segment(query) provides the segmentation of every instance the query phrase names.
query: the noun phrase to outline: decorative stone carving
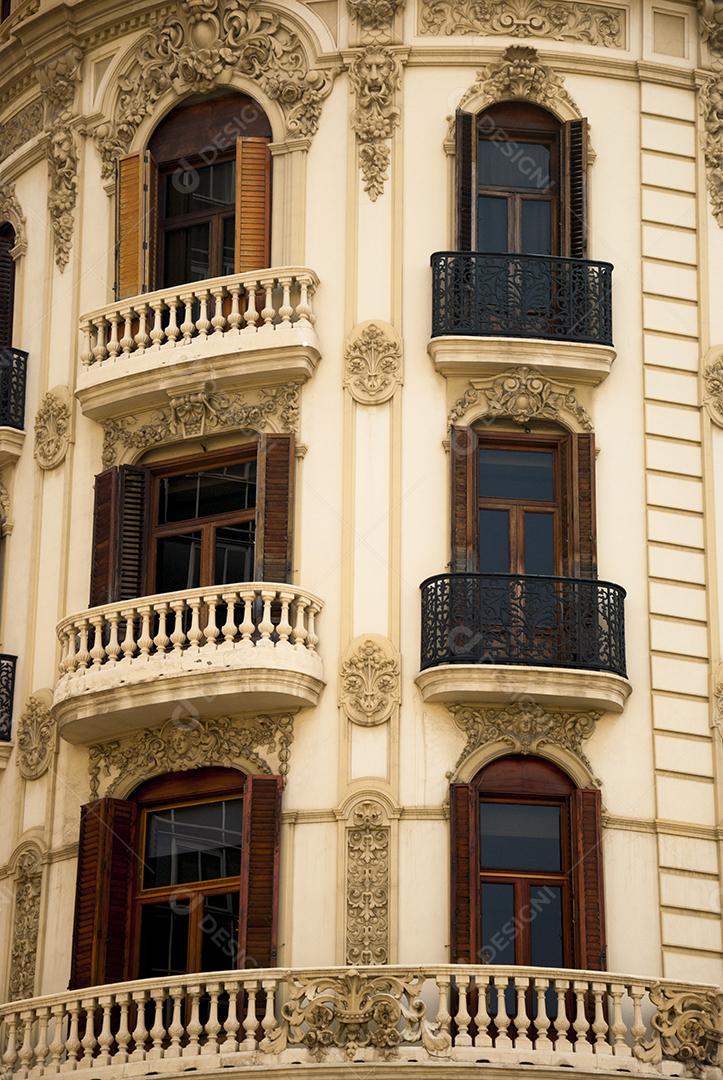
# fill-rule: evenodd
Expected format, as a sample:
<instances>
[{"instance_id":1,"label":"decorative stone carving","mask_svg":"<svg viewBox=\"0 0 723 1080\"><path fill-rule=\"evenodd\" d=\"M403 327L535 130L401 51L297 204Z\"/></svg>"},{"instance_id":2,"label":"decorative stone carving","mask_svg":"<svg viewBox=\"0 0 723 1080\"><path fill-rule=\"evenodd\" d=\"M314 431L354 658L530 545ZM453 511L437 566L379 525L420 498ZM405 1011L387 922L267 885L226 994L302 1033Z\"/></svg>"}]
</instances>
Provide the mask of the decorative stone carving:
<instances>
[{"instance_id":1,"label":"decorative stone carving","mask_svg":"<svg viewBox=\"0 0 723 1080\"><path fill-rule=\"evenodd\" d=\"M355 107L352 119L352 127L357 136L360 166L364 187L373 202L383 191L391 157L391 139L399 122L400 111L396 104L396 93L401 85L402 65L394 50L380 45L368 45L359 50L349 64L349 79L355 94Z\"/></svg>"},{"instance_id":2,"label":"decorative stone carving","mask_svg":"<svg viewBox=\"0 0 723 1080\"><path fill-rule=\"evenodd\" d=\"M723 5L720 0L698 0L697 4L699 19L699 27L702 40L707 43L712 54L717 55L723 55Z\"/></svg>"},{"instance_id":3,"label":"decorative stone carving","mask_svg":"<svg viewBox=\"0 0 723 1080\"><path fill-rule=\"evenodd\" d=\"M404 7L405 0L347 0L347 5L350 15L359 25L364 34L375 37L388 31L398 11Z\"/></svg>"},{"instance_id":4,"label":"decorative stone carving","mask_svg":"<svg viewBox=\"0 0 723 1080\"><path fill-rule=\"evenodd\" d=\"M42 881L42 865L40 853L33 849L27 849L18 857L15 872L15 894L8 997L11 1001L34 997Z\"/></svg>"},{"instance_id":5,"label":"decorative stone carving","mask_svg":"<svg viewBox=\"0 0 723 1080\"><path fill-rule=\"evenodd\" d=\"M35 433L34 456L37 463L44 471L56 468L65 459L70 439L71 417L68 391L62 386L45 394L40 404L35 420Z\"/></svg>"},{"instance_id":6,"label":"decorative stone carving","mask_svg":"<svg viewBox=\"0 0 723 1080\"><path fill-rule=\"evenodd\" d=\"M0 536L4 537L9 536L13 529L13 524L10 497L6 486L0 481Z\"/></svg>"},{"instance_id":7,"label":"decorative stone carving","mask_svg":"<svg viewBox=\"0 0 723 1080\"><path fill-rule=\"evenodd\" d=\"M634 1045L634 1054L639 1060L659 1065L664 1060L673 1060L682 1064L686 1075L697 1077L704 1075L707 1067L718 1067L721 1062L721 1045L723 1041L723 992L683 989L658 984L652 987L649 994L650 1001L658 1010L651 1015L651 1023L654 1033L652 1040Z\"/></svg>"},{"instance_id":8,"label":"decorative stone carving","mask_svg":"<svg viewBox=\"0 0 723 1080\"><path fill-rule=\"evenodd\" d=\"M339 704L352 722L364 726L376 726L390 719L394 710L399 706L401 698L401 679L398 653L387 639L378 635L365 635L352 641L343 658L340 670Z\"/></svg>"},{"instance_id":9,"label":"decorative stone carving","mask_svg":"<svg viewBox=\"0 0 723 1080\"><path fill-rule=\"evenodd\" d=\"M289 1044L306 1046L315 1060L322 1061L333 1048L341 1049L351 1061L362 1047L373 1047L386 1059L399 1058L399 1044L419 1042L432 1055L446 1055L451 1045L450 1033L426 1018L426 1006L420 995L425 981L412 972L396 972L392 975L360 972L353 967L343 973L307 977L291 973L288 980L289 994L281 1009L282 1022L268 1027L259 1049L266 1054L278 1054Z\"/></svg>"},{"instance_id":10,"label":"decorative stone carving","mask_svg":"<svg viewBox=\"0 0 723 1080\"><path fill-rule=\"evenodd\" d=\"M44 105L40 98L27 105L5 121L0 127L0 162L12 154L31 139L43 131Z\"/></svg>"},{"instance_id":11,"label":"decorative stone carving","mask_svg":"<svg viewBox=\"0 0 723 1080\"><path fill-rule=\"evenodd\" d=\"M389 962L390 943L389 939L390 867L390 829L383 806L375 800L365 800L353 808L350 824L346 831L347 862L346 877L346 963L354 965L385 964Z\"/></svg>"},{"instance_id":12,"label":"decorative stone carving","mask_svg":"<svg viewBox=\"0 0 723 1080\"><path fill-rule=\"evenodd\" d=\"M290 751L293 740L293 715L261 715L256 717L240 719L225 717L209 719L191 717L171 718L161 728L142 731L126 740L94 744L89 747L90 797L112 796L132 778L147 778L171 771L184 771L207 766L235 767L242 760L250 763L261 773L270 774L274 771L259 751L276 754L278 764L275 771L285 779L289 771Z\"/></svg>"},{"instance_id":13,"label":"decorative stone carving","mask_svg":"<svg viewBox=\"0 0 723 1080\"><path fill-rule=\"evenodd\" d=\"M700 98L704 129L703 146L708 189L712 213L719 225L723 227L723 66L718 62L714 76L710 76L702 86Z\"/></svg>"},{"instance_id":14,"label":"decorative stone carving","mask_svg":"<svg viewBox=\"0 0 723 1080\"><path fill-rule=\"evenodd\" d=\"M378 404L389 400L402 381L402 349L398 334L390 324L379 321L368 321L355 328L347 340L344 357L345 362L344 385L356 401L365 404Z\"/></svg>"},{"instance_id":15,"label":"decorative stone carving","mask_svg":"<svg viewBox=\"0 0 723 1080\"><path fill-rule=\"evenodd\" d=\"M55 262L62 273L68 263L74 224L74 211L77 199L77 175L78 159L72 127L74 102L76 86L80 79L81 49L72 46L61 57L49 62L39 75L44 91L46 118L50 125L47 152L50 188L48 198L48 208L55 241Z\"/></svg>"},{"instance_id":16,"label":"decorative stone carving","mask_svg":"<svg viewBox=\"0 0 723 1080\"><path fill-rule=\"evenodd\" d=\"M707 361L703 370L703 403L706 407L711 417L719 426L723 426L723 348L717 347L709 352Z\"/></svg>"},{"instance_id":17,"label":"decorative stone carving","mask_svg":"<svg viewBox=\"0 0 723 1080\"><path fill-rule=\"evenodd\" d=\"M284 26L278 13L261 11L252 0L181 0L172 12L163 15L133 47L133 67L118 82L120 92L112 121L99 127L95 134L102 160L103 179L112 179L116 159L128 151L136 130L144 117L150 114L161 95L171 87L179 94L190 92L204 93L223 83L225 73L236 71L253 80L269 97L278 102L285 115L288 136L311 137L318 128L322 102L331 91L336 69L323 71L311 68L303 43L297 34Z\"/></svg>"},{"instance_id":18,"label":"decorative stone carving","mask_svg":"<svg viewBox=\"0 0 723 1080\"><path fill-rule=\"evenodd\" d=\"M539 704L529 700L521 700L502 707L482 707L462 705L447 706L458 727L466 735L466 742L455 766L456 771L472 752L487 743L501 741L507 743L515 753L532 754L545 744L553 744L568 751L578 758L588 772L592 773L592 767L582 749L582 743L591 736L601 714L597 712L547 712Z\"/></svg>"},{"instance_id":19,"label":"decorative stone carving","mask_svg":"<svg viewBox=\"0 0 723 1080\"><path fill-rule=\"evenodd\" d=\"M15 243L11 251L12 258L16 259L27 251L26 226L26 221L15 193L15 186L7 183L0 191L0 223L7 222L12 226L15 234Z\"/></svg>"},{"instance_id":20,"label":"decorative stone carving","mask_svg":"<svg viewBox=\"0 0 723 1080\"><path fill-rule=\"evenodd\" d=\"M253 394L258 400L249 400L247 395L236 392L220 393L200 391L169 397L169 405L150 414L138 414L108 421L104 425L104 436L102 460L105 468L115 464L119 456L119 449L138 451L169 440L194 437L228 429L263 431L268 430L273 420L281 431L294 433L298 432L300 387L298 383L290 383L269 389L263 388Z\"/></svg>"},{"instance_id":21,"label":"decorative stone carving","mask_svg":"<svg viewBox=\"0 0 723 1080\"><path fill-rule=\"evenodd\" d=\"M481 34L486 36L501 35L524 38L543 37L560 41L569 40L602 47L626 48L626 9L587 3L570 3L557 0L448 0L421 0L419 10L419 33L423 35Z\"/></svg>"},{"instance_id":22,"label":"decorative stone carving","mask_svg":"<svg viewBox=\"0 0 723 1080\"><path fill-rule=\"evenodd\" d=\"M17 761L19 772L24 779L33 780L40 778L48 769L57 746L57 727L49 709L52 698L50 691L41 691L29 698L17 725Z\"/></svg>"},{"instance_id":23,"label":"decorative stone carving","mask_svg":"<svg viewBox=\"0 0 723 1080\"><path fill-rule=\"evenodd\" d=\"M450 426L465 420L467 414L481 404L486 406L486 418L508 417L523 426L534 419L560 420L562 414L567 413L586 431L591 431L593 427L589 414L577 400L573 389L544 377L537 369L523 366L483 380L472 380L469 387L455 404L449 415L448 421Z\"/></svg>"}]
</instances>

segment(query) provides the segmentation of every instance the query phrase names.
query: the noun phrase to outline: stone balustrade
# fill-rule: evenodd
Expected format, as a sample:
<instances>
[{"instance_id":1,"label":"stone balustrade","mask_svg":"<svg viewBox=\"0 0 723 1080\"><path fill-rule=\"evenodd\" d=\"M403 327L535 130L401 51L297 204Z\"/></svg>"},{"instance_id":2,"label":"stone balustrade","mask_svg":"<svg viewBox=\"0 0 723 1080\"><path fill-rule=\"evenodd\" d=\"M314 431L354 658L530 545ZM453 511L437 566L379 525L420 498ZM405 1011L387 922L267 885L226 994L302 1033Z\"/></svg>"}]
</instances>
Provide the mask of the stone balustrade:
<instances>
[{"instance_id":1,"label":"stone balustrade","mask_svg":"<svg viewBox=\"0 0 723 1080\"><path fill-rule=\"evenodd\" d=\"M311 330L315 318L311 302L319 280L312 270L296 267L284 267L247 274L239 274L196 282L124 299L81 317L81 332L84 339L80 362L85 366L112 362L120 357L133 355L138 359L148 352L170 351L189 344L223 336L253 338L254 344L259 345L258 336L282 335L293 328Z\"/></svg>"},{"instance_id":2,"label":"stone balustrade","mask_svg":"<svg viewBox=\"0 0 723 1080\"><path fill-rule=\"evenodd\" d=\"M174 700L203 700L207 714L230 707L246 711L316 704L323 682L323 668L317 649L316 619L324 604L316 597L294 586L275 583L240 583L155 595L98 607L67 617L56 628L60 644L59 677L52 700L66 738L75 741L103 733L115 709L126 716L134 706L128 695L136 695L139 721ZM102 715L92 718L98 707L97 695L103 695Z\"/></svg>"},{"instance_id":3,"label":"stone balustrade","mask_svg":"<svg viewBox=\"0 0 723 1080\"><path fill-rule=\"evenodd\" d=\"M483 966L300 970L239 970L101 986L0 1006L2 1060L6 1075L39 1077L88 1068L92 1077L209 1071L232 1066L322 1066L391 1061L443 1064L496 1064L570 1068L591 1072L720 1077L718 1057L722 1031L720 990L712 988L598 972Z\"/></svg>"}]
</instances>

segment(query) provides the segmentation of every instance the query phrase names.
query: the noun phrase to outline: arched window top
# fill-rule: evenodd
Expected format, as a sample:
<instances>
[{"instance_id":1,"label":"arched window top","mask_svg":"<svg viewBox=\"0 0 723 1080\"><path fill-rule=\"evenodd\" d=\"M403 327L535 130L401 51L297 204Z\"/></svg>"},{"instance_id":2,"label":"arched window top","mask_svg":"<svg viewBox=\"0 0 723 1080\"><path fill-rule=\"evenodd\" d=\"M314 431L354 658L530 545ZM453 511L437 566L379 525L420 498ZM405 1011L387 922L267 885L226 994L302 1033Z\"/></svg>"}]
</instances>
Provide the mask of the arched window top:
<instances>
[{"instance_id":1,"label":"arched window top","mask_svg":"<svg viewBox=\"0 0 723 1080\"><path fill-rule=\"evenodd\" d=\"M481 134L493 135L495 131L503 138L513 136L520 132L544 132L553 135L558 135L564 124L553 113L541 106L528 102L509 100L495 103L484 108L476 114L477 127Z\"/></svg>"},{"instance_id":2,"label":"arched window top","mask_svg":"<svg viewBox=\"0 0 723 1080\"><path fill-rule=\"evenodd\" d=\"M501 757L483 767L476 776L474 781L480 793L486 795L555 797L560 798L569 797L576 788L575 783L564 771L552 762L538 757L518 754Z\"/></svg>"},{"instance_id":3,"label":"arched window top","mask_svg":"<svg viewBox=\"0 0 723 1080\"><path fill-rule=\"evenodd\" d=\"M152 778L138 785L127 798L142 807L162 802L189 799L197 802L202 792L203 798L220 797L239 794L243 789L246 775L242 770L218 766L168 773Z\"/></svg>"},{"instance_id":4,"label":"arched window top","mask_svg":"<svg viewBox=\"0 0 723 1080\"><path fill-rule=\"evenodd\" d=\"M199 156L208 162L234 150L236 138L244 137L272 138L271 124L262 107L248 95L237 92L218 92L206 95L193 95L178 105L159 122L149 139L148 148L157 164L177 159L193 159Z\"/></svg>"}]
</instances>

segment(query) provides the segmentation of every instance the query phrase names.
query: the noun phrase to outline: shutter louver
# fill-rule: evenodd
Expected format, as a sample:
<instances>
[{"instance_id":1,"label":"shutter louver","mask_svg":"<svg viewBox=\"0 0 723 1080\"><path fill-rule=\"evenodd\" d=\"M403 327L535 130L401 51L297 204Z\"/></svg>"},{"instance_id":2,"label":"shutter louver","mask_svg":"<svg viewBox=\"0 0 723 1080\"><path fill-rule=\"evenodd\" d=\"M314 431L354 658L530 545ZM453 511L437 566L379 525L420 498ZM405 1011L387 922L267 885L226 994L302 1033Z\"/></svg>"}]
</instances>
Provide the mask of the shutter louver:
<instances>
[{"instance_id":1,"label":"shutter louver","mask_svg":"<svg viewBox=\"0 0 723 1080\"><path fill-rule=\"evenodd\" d=\"M125 465L114 467L98 475L95 482L95 503L94 508L90 606L93 607L122 600L138 598L144 594L146 512L148 497L149 471L139 467Z\"/></svg>"},{"instance_id":2,"label":"shutter louver","mask_svg":"<svg viewBox=\"0 0 723 1080\"><path fill-rule=\"evenodd\" d=\"M477 437L473 429L462 427L452 427L450 435L451 463L452 476L451 481L451 571L456 572L473 572L477 570L475 517L476 459Z\"/></svg>"},{"instance_id":3,"label":"shutter louver","mask_svg":"<svg viewBox=\"0 0 723 1080\"><path fill-rule=\"evenodd\" d=\"M474 117L469 113L457 109L455 120L456 197L456 249L462 251L473 250L473 201L472 197L473 175L473 127Z\"/></svg>"},{"instance_id":4,"label":"shutter louver","mask_svg":"<svg viewBox=\"0 0 723 1080\"><path fill-rule=\"evenodd\" d=\"M70 989L121 981L126 978L126 949L128 937L129 889L136 862L134 848L135 804L124 800L106 798L84 805L81 810Z\"/></svg>"},{"instance_id":5,"label":"shutter louver","mask_svg":"<svg viewBox=\"0 0 723 1080\"><path fill-rule=\"evenodd\" d=\"M574 457L576 473L575 479L576 495L575 502L577 521L576 535L577 547L575 563L575 575L586 578L595 578L597 573L596 550L595 471L595 442L593 434L578 434L573 437L575 450Z\"/></svg>"},{"instance_id":6,"label":"shutter louver","mask_svg":"<svg viewBox=\"0 0 723 1080\"><path fill-rule=\"evenodd\" d=\"M277 956L278 891L282 781L280 777L255 775L247 777L244 804L244 828L242 857L239 932L239 966L267 968L276 966Z\"/></svg>"},{"instance_id":7,"label":"shutter louver","mask_svg":"<svg viewBox=\"0 0 723 1080\"><path fill-rule=\"evenodd\" d=\"M454 964L467 964L476 962L476 892L472 887L474 864L471 801L471 790L469 784L451 784L450 789L451 909L451 937L450 962Z\"/></svg>"},{"instance_id":8,"label":"shutter louver","mask_svg":"<svg viewBox=\"0 0 723 1080\"><path fill-rule=\"evenodd\" d=\"M563 129L563 255L584 260L587 256L587 159L588 127L587 120L583 118L565 122Z\"/></svg>"},{"instance_id":9,"label":"shutter louver","mask_svg":"<svg viewBox=\"0 0 723 1080\"><path fill-rule=\"evenodd\" d=\"M12 347L12 339L15 267L11 252L15 244L15 233L9 225L5 225L0 230L0 346Z\"/></svg>"},{"instance_id":10,"label":"shutter louver","mask_svg":"<svg viewBox=\"0 0 723 1080\"><path fill-rule=\"evenodd\" d=\"M605 918L602 857L601 792L596 789L583 789L574 791L576 849L574 863L576 897L575 907L578 924L579 967L590 970L604 970L606 962Z\"/></svg>"},{"instance_id":11,"label":"shutter louver","mask_svg":"<svg viewBox=\"0 0 723 1080\"><path fill-rule=\"evenodd\" d=\"M257 580L283 583L291 580L292 559L294 475L294 436L268 434L260 436L258 461L257 568Z\"/></svg>"},{"instance_id":12,"label":"shutter louver","mask_svg":"<svg viewBox=\"0 0 723 1080\"><path fill-rule=\"evenodd\" d=\"M270 206L271 184L271 154L268 140L260 137L243 137L236 140L236 273L243 273L267 268L270 263Z\"/></svg>"},{"instance_id":13,"label":"shutter louver","mask_svg":"<svg viewBox=\"0 0 723 1080\"><path fill-rule=\"evenodd\" d=\"M116 181L116 299L137 295L143 291L144 264L143 241L144 202L143 189L143 161L140 152L120 158L117 164Z\"/></svg>"}]
</instances>

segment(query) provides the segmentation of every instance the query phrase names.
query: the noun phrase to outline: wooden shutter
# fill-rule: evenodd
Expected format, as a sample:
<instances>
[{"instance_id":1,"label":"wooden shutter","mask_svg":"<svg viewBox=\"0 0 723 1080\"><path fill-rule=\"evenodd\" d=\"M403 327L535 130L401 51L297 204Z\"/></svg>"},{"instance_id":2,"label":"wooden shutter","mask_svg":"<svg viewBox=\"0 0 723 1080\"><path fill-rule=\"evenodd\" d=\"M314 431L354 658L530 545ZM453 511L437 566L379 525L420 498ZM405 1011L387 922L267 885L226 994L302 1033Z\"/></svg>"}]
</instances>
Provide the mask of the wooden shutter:
<instances>
[{"instance_id":1,"label":"wooden shutter","mask_svg":"<svg viewBox=\"0 0 723 1080\"><path fill-rule=\"evenodd\" d=\"M451 910L451 936L450 963L477 963L476 951L477 931L477 890L474 884L476 877L476 850L474 826L473 790L469 784L451 784L450 789Z\"/></svg>"},{"instance_id":2,"label":"wooden shutter","mask_svg":"<svg viewBox=\"0 0 723 1080\"><path fill-rule=\"evenodd\" d=\"M15 235L13 229L8 225L4 225L0 230L0 346L12 347L12 332L14 301L15 264L10 252L15 244Z\"/></svg>"},{"instance_id":3,"label":"wooden shutter","mask_svg":"<svg viewBox=\"0 0 723 1080\"><path fill-rule=\"evenodd\" d=\"M563 522L562 541L562 573L574 577L595 578L597 573L596 550L595 467L596 460L594 434L582 433L569 436L560 446L561 504Z\"/></svg>"},{"instance_id":4,"label":"wooden shutter","mask_svg":"<svg viewBox=\"0 0 723 1080\"><path fill-rule=\"evenodd\" d=\"M459 251L473 250L473 139L474 117L469 113L457 109L455 121L456 192L456 246Z\"/></svg>"},{"instance_id":5,"label":"wooden shutter","mask_svg":"<svg viewBox=\"0 0 723 1080\"><path fill-rule=\"evenodd\" d=\"M583 259L587 257L587 221L588 217L587 204L587 164L588 124L585 118L565 122L562 133L562 254L570 257Z\"/></svg>"},{"instance_id":6,"label":"wooden shutter","mask_svg":"<svg viewBox=\"0 0 723 1080\"><path fill-rule=\"evenodd\" d=\"M124 800L105 798L85 805L81 810L70 989L120 981L127 977L126 965L130 900L130 884L136 865L134 831L136 812L135 804Z\"/></svg>"},{"instance_id":7,"label":"wooden shutter","mask_svg":"<svg viewBox=\"0 0 723 1080\"><path fill-rule=\"evenodd\" d=\"M236 272L240 273L267 268L270 263L271 156L268 139L260 137L243 137L236 140L236 215L235 220L236 242Z\"/></svg>"},{"instance_id":8,"label":"wooden shutter","mask_svg":"<svg viewBox=\"0 0 723 1080\"><path fill-rule=\"evenodd\" d=\"M477 568L476 535L476 465L477 435L472 429L463 427L452 427L450 435L451 467L451 571L456 572L474 572Z\"/></svg>"},{"instance_id":9,"label":"wooden shutter","mask_svg":"<svg viewBox=\"0 0 723 1080\"><path fill-rule=\"evenodd\" d=\"M294 436L265 434L259 437L257 488L256 576L258 580L273 582L287 582L291 580L292 564L294 478Z\"/></svg>"},{"instance_id":10,"label":"wooden shutter","mask_svg":"<svg viewBox=\"0 0 723 1080\"><path fill-rule=\"evenodd\" d=\"M268 968L276 966L277 954L278 894L282 781L280 777L261 775L248 776L245 789L239 930L239 966Z\"/></svg>"},{"instance_id":11,"label":"wooden shutter","mask_svg":"<svg viewBox=\"0 0 723 1080\"><path fill-rule=\"evenodd\" d=\"M143 156L142 173L143 214L142 221L142 292L150 291L157 287L157 267L156 263L158 228L158 170L150 151L146 151Z\"/></svg>"},{"instance_id":12,"label":"wooden shutter","mask_svg":"<svg viewBox=\"0 0 723 1080\"><path fill-rule=\"evenodd\" d=\"M118 161L116 175L116 299L137 295L150 290L155 285L155 262L157 223L157 168L149 151L125 156Z\"/></svg>"},{"instance_id":13,"label":"wooden shutter","mask_svg":"<svg viewBox=\"0 0 723 1080\"><path fill-rule=\"evenodd\" d=\"M144 580L149 471L143 468L127 465L114 467L96 476L91 574L90 607L138 597L144 594Z\"/></svg>"},{"instance_id":14,"label":"wooden shutter","mask_svg":"<svg viewBox=\"0 0 723 1080\"><path fill-rule=\"evenodd\" d=\"M598 789L575 790L573 795L575 848L574 869L575 910L579 954L578 966L584 969L604 970L606 962L606 950L602 851L601 794Z\"/></svg>"}]
</instances>

